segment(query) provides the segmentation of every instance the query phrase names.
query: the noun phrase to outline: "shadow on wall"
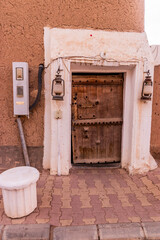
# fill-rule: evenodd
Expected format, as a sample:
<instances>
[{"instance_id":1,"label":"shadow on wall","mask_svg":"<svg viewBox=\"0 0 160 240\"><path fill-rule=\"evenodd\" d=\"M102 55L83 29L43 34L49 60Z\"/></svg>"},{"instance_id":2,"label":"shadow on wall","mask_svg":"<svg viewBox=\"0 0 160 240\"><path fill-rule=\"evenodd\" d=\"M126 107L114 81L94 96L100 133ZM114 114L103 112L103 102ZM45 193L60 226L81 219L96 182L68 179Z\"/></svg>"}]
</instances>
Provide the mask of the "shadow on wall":
<instances>
[{"instance_id":1,"label":"shadow on wall","mask_svg":"<svg viewBox=\"0 0 160 240\"><path fill-rule=\"evenodd\" d=\"M0 172L13 167L21 166L25 165L24 159L21 146L1 146L0 149ZM42 169L43 151L43 147L28 147L28 152L31 166L37 168L40 172Z\"/></svg>"}]
</instances>

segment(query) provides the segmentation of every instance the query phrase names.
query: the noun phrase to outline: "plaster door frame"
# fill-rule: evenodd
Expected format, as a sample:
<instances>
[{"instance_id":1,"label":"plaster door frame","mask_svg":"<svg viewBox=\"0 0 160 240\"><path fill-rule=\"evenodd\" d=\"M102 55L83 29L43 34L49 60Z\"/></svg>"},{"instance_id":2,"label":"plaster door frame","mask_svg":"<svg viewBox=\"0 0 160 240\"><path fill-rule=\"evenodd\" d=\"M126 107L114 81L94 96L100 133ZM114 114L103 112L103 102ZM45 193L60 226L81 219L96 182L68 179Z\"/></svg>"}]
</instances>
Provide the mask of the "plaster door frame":
<instances>
[{"instance_id":1,"label":"plaster door frame","mask_svg":"<svg viewBox=\"0 0 160 240\"><path fill-rule=\"evenodd\" d=\"M151 53L146 37L145 33L120 33L94 30L52 29L46 28L44 40L45 50L45 103L44 126L44 148L43 167L50 170L50 174L67 175L71 166L71 105L72 79L72 72L76 71L89 72L124 73L123 108L122 146L121 157L121 164L122 168L126 168L130 173L143 173L156 168L157 165L150 153L150 137L151 129L152 101L145 102L141 100L141 92L146 70L150 70L151 76L153 76L153 65ZM59 66L63 69L62 73L62 77L65 81L65 92L64 101L53 101L51 95L51 90L52 80L55 78L56 72ZM107 46L108 54L106 58L101 57L101 51L105 52ZM55 118L57 111L61 111L62 116L59 120ZM90 39L90 33L95 37ZM93 45L98 47L93 49Z\"/></svg>"}]
</instances>

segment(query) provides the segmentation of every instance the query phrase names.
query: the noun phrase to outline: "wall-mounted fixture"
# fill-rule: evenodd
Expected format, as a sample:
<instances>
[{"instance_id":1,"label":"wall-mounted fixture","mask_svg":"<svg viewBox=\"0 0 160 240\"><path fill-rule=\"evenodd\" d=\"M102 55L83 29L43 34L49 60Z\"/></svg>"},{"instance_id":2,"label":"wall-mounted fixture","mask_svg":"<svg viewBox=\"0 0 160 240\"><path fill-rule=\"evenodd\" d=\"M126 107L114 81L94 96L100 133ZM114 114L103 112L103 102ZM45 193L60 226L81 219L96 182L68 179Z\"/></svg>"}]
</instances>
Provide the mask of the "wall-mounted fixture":
<instances>
[{"instance_id":1,"label":"wall-mounted fixture","mask_svg":"<svg viewBox=\"0 0 160 240\"><path fill-rule=\"evenodd\" d=\"M151 100L152 95L153 91L153 84L152 80L149 69L147 72L147 76L146 76L144 81L143 83L141 97L142 100Z\"/></svg>"},{"instance_id":2,"label":"wall-mounted fixture","mask_svg":"<svg viewBox=\"0 0 160 240\"><path fill-rule=\"evenodd\" d=\"M28 63L26 62L14 62L12 63L13 79L13 102L14 112L14 116L19 116L24 115L29 116L29 76Z\"/></svg>"},{"instance_id":3,"label":"wall-mounted fixture","mask_svg":"<svg viewBox=\"0 0 160 240\"><path fill-rule=\"evenodd\" d=\"M63 100L63 98L65 94L65 83L63 79L61 77L60 71L63 71L59 68L58 68L55 79L52 82L52 87L51 91L52 99L55 100Z\"/></svg>"}]
</instances>

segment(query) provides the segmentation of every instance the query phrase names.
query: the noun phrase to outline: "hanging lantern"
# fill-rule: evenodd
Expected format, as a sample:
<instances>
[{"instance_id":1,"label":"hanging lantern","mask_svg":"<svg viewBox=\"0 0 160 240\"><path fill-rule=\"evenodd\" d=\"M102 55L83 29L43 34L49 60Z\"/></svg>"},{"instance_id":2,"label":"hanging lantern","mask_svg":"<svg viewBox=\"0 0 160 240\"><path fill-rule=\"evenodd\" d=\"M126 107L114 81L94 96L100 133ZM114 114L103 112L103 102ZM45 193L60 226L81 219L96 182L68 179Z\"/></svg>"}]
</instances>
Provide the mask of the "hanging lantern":
<instances>
[{"instance_id":1,"label":"hanging lantern","mask_svg":"<svg viewBox=\"0 0 160 240\"><path fill-rule=\"evenodd\" d=\"M52 87L51 91L52 99L55 100L63 100L63 98L65 94L65 83L63 79L61 77L60 71L63 71L59 69L61 68L58 68L57 73L55 78L52 82Z\"/></svg>"},{"instance_id":2,"label":"hanging lantern","mask_svg":"<svg viewBox=\"0 0 160 240\"><path fill-rule=\"evenodd\" d=\"M150 73L150 72L148 69L147 76L146 75L145 79L143 83L141 97L142 100L151 100L151 99L153 92L153 86L152 79Z\"/></svg>"}]
</instances>

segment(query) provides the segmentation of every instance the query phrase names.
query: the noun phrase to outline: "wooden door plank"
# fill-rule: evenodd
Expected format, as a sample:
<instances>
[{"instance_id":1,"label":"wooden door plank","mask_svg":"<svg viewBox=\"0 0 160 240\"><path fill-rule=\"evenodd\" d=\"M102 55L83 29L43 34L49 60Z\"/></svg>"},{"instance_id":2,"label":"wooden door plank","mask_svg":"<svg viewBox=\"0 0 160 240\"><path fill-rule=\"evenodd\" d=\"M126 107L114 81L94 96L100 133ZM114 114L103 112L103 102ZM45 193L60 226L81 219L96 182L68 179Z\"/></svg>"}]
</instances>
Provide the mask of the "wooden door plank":
<instances>
[{"instance_id":1,"label":"wooden door plank","mask_svg":"<svg viewBox=\"0 0 160 240\"><path fill-rule=\"evenodd\" d=\"M123 74L100 74L88 74L84 75L82 74L80 75L73 75L72 100L72 135L73 155L73 159L74 163L78 163L115 162L120 161L121 153L121 133L122 129L123 99Z\"/></svg>"}]
</instances>

